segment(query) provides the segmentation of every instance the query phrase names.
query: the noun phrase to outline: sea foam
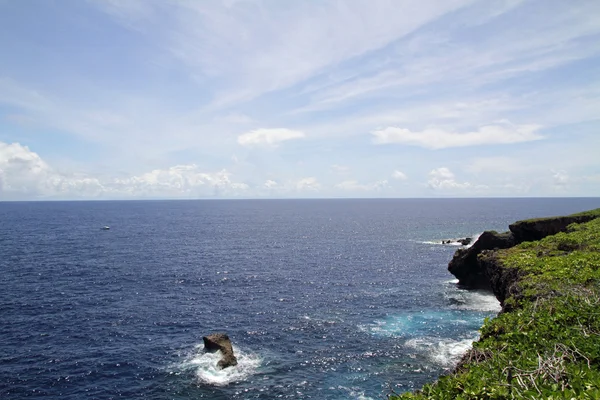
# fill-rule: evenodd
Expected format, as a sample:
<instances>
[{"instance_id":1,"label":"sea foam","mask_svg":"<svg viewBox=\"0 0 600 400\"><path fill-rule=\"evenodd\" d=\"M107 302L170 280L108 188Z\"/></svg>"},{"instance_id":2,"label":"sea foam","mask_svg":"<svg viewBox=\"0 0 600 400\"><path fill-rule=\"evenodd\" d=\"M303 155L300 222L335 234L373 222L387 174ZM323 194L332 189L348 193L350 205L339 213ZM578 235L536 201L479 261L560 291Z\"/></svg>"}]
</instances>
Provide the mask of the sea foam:
<instances>
[{"instance_id":1,"label":"sea foam","mask_svg":"<svg viewBox=\"0 0 600 400\"><path fill-rule=\"evenodd\" d=\"M471 290L459 289L454 286L457 281L450 281L445 283L453 285L450 289L445 291L445 296L451 303L453 309L489 313L498 313L501 309L500 304L493 293L483 290Z\"/></svg>"},{"instance_id":2,"label":"sea foam","mask_svg":"<svg viewBox=\"0 0 600 400\"><path fill-rule=\"evenodd\" d=\"M217 386L225 386L231 383L242 381L255 374L263 361L258 355L243 351L235 346L233 348L238 361L238 365L222 369L217 368L217 364L221 357L221 352L209 353L204 353L204 345L198 345L194 354L181 364L181 368L186 370L193 369L197 378L200 383Z\"/></svg>"},{"instance_id":3,"label":"sea foam","mask_svg":"<svg viewBox=\"0 0 600 400\"><path fill-rule=\"evenodd\" d=\"M455 340L446 338L424 337L407 340L405 344L408 348L412 348L420 353L425 354L430 361L443 367L451 367L457 363L460 359L471 347L474 340L477 340L477 337L460 340Z\"/></svg>"}]
</instances>

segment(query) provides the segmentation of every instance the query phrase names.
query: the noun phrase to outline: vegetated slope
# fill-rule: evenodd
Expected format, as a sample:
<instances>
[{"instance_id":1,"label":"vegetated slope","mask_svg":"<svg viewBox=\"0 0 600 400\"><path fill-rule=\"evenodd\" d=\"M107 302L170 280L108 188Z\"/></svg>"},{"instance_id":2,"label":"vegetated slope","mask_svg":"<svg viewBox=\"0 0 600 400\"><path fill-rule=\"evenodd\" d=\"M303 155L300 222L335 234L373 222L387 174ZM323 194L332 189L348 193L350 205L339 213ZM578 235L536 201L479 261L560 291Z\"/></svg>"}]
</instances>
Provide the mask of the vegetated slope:
<instances>
[{"instance_id":1,"label":"vegetated slope","mask_svg":"<svg viewBox=\"0 0 600 400\"><path fill-rule=\"evenodd\" d=\"M600 217L587 222L569 225L566 232L561 232L538 241L525 242L508 249L483 251L478 257L479 264L486 270L496 295L502 303L504 311L495 318L486 321L481 330L481 338L465 356L453 373L423 387L421 391L389 396L393 399L600 399ZM538 220L520 221L531 226ZM599 209L584 214L600 215Z\"/></svg>"}]
</instances>

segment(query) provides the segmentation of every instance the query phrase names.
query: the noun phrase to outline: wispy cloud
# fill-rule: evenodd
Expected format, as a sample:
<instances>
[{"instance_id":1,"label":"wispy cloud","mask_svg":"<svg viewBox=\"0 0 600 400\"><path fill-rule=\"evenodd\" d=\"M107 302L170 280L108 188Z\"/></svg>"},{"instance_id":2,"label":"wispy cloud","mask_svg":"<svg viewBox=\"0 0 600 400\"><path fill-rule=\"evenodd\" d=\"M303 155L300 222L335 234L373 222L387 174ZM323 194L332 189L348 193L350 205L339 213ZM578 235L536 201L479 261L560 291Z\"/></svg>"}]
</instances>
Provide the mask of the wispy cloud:
<instances>
[{"instance_id":1,"label":"wispy cloud","mask_svg":"<svg viewBox=\"0 0 600 400\"><path fill-rule=\"evenodd\" d=\"M374 137L373 141L377 144L389 144L393 143L418 146L433 149L441 149L455 147L521 143L543 139L543 136L536 132L541 128L537 125L524 125L516 126L509 124L503 125L492 125L480 127L477 131L462 133L449 132L437 129L427 129L421 132L413 132L407 129L391 127L371 132Z\"/></svg>"},{"instance_id":2,"label":"wispy cloud","mask_svg":"<svg viewBox=\"0 0 600 400\"><path fill-rule=\"evenodd\" d=\"M392 178L398 180L404 181L408 179L408 178L404 172L398 170L394 170L392 174Z\"/></svg>"},{"instance_id":3,"label":"wispy cloud","mask_svg":"<svg viewBox=\"0 0 600 400\"><path fill-rule=\"evenodd\" d=\"M170 3L168 7L155 1L129 3L113 2L97 2L98 6L108 12L129 27L152 26L145 34L159 37L163 46L188 66L190 72L201 82L210 79L218 83L212 107L223 107L250 100L264 93L289 87L321 73L342 62L381 48L434 20L471 2L473 0L423 0L419 2L383 0L376 1L351 0L342 2L305 3L301 2L283 3L273 1L205 2L186 1Z\"/></svg>"},{"instance_id":4,"label":"wispy cloud","mask_svg":"<svg viewBox=\"0 0 600 400\"><path fill-rule=\"evenodd\" d=\"M532 13L525 1L497 2L476 2L470 7L466 7L451 16L452 22L446 20L443 32L435 25L395 43L395 52L383 54L362 67L361 74L314 91L309 105L296 111L309 112L340 107L345 103L354 103L383 96L397 98L439 91L439 84L461 91L468 89L479 88L519 76L529 75L600 54L600 46L590 43L591 37L600 35L600 28L596 16L600 8L590 2L582 2L570 8L568 13L560 12L558 4L545 7L541 17L538 11ZM515 10L516 6L522 6L518 12L520 24L512 26L510 30L503 30L500 22L492 27L485 26L484 21ZM472 39L464 39L464 24L470 25Z\"/></svg>"},{"instance_id":5,"label":"wispy cloud","mask_svg":"<svg viewBox=\"0 0 600 400\"><path fill-rule=\"evenodd\" d=\"M282 128L276 129L256 129L243 134L238 137L238 143L243 146L269 146L273 147L282 142L297 139L304 138L305 136L304 132Z\"/></svg>"}]
</instances>

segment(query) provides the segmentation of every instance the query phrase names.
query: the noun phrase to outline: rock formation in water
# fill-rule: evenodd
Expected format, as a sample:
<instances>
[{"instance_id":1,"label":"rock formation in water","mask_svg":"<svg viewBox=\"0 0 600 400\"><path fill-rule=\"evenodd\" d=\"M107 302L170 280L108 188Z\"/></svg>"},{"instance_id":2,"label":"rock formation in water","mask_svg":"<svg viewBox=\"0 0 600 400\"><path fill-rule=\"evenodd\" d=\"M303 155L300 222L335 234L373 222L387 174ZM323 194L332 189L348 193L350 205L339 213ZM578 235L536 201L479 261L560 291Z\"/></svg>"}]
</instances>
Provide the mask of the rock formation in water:
<instances>
[{"instance_id":1,"label":"rock formation in water","mask_svg":"<svg viewBox=\"0 0 600 400\"><path fill-rule=\"evenodd\" d=\"M465 238L457 240L457 242L464 246L465 246L469 245L472 241L472 238L468 237L466 238Z\"/></svg>"},{"instance_id":2,"label":"rock formation in water","mask_svg":"<svg viewBox=\"0 0 600 400\"><path fill-rule=\"evenodd\" d=\"M466 288L483 288L493 290L502 304L504 296L511 291L510 279L494 268L493 254L488 251L509 248L523 242L539 240L547 236L554 235L560 232L566 231L569 225L575 223L585 223L597 217L596 215L583 213L567 216L532 219L515 222L509 226L510 232L499 233L492 231L485 231L470 248L458 249L449 264L448 269L459 281L459 285Z\"/></svg>"},{"instance_id":3,"label":"rock formation in water","mask_svg":"<svg viewBox=\"0 0 600 400\"><path fill-rule=\"evenodd\" d=\"M464 246L468 245L472 242L472 238L468 237L467 238L463 238L455 240L454 239L442 240L441 244L451 244L456 243L460 244Z\"/></svg>"},{"instance_id":4,"label":"rock formation in water","mask_svg":"<svg viewBox=\"0 0 600 400\"><path fill-rule=\"evenodd\" d=\"M237 359L234 354L231 342L227 334L223 333L216 333L203 337L204 344L204 348L206 352L213 352L220 351L222 355L221 360L217 364L218 368L222 369L237 365Z\"/></svg>"}]
</instances>

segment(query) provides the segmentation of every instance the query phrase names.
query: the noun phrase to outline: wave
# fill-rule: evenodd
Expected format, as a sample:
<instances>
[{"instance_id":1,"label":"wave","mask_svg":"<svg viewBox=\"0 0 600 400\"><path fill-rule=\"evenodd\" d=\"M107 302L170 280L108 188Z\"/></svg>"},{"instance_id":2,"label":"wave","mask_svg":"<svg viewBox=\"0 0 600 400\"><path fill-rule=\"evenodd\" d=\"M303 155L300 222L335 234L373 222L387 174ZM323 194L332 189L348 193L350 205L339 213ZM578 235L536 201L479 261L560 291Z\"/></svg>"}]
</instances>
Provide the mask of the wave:
<instances>
[{"instance_id":1,"label":"wave","mask_svg":"<svg viewBox=\"0 0 600 400\"><path fill-rule=\"evenodd\" d=\"M262 360L258 355L246 352L241 350L233 345L234 352L239 363L235 366L223 369L218 369L217 364L221 357L221 352L209 353L205 353L203 343L196 346L194 354L183 362L180 366L181 369L188 370L194 370L195 375L200 383L217 386L225 386L231 383L245 380L256 373L262 362Z\"/></svg>"},{"instance_id":2,"label":"wave","mask_svg":"<svg viewBox=\"0 0 600 400\"><path fill-rule=\"evenodd\" d=\"M477 240L478 240L482 233L480 233L473 236L472 237L472 241L466 246L464 247L468 248L472 247Z\"/></svg>"},{"instance_id":3,"label":"wave","mask_svg":"<svg viewBox=\"0 0 600 400\"><path fill-rule=\"evenodd\" d=\"M465 248L469 248L478 240L482 233L479 233L474 235L461 237L444 239L432 240L418 241L418 243L434 245L438 245L454 247ZM464 237L469 237L473 240L466 246L457 241L466 238Z\"/></svg>"},{"instance_id":4,"label":"wave","mask_svg":"<svg viewBox=\"0 0 600 400\"><path fill-rule=\"evenodd\" d=\"M376 336L400 339L404 341L404 346L415 351L427 359L433 364L446 368L453 367L472 346L472 342L478 339L478 329L483 321L482 313L474 313L467 311L455 310L443 312L427 312L396 316L376 321L372 324L360 327L360 329ZM458 330L464 332L457 338L451 338Z\"/></svg>"},{"instance_id":5,"label":"wave","mask_svg":"<svg viewBox=\"0 0 600 400\"><path fill-rule=\"evenodd\" d=\"M420 338L416 338L406 341L405 346L413 349L425 355L432 362L446 368L456 365L460 359L472 346L473 341L477 340L477 336L469 339L455 340L446 338L424 337Z\"/></svg>"},{"instance_id":6,"label":"wave","mask_svg":"<svg viewBox=\"0 0 600 400\"><path fill-rule=\"evenodd\" d=\"M485 290L469 290L457 288L455 285L459 281L455 279L444 282L448 287L445 291L444 295L451 304L451 308L455 310L460 310L473 311L487 313L496 313L501 311L501 307L499 302L493 293Z\"/></svg>"},{"instance_id":7,"label":"wave","mask_svg":"<svg viewBox=\"0 0 600 400\"><path fill-rule=\"evenodd\" d=\"M464 291L464 293L456 294L453 298L451 295L450 299L456 300L455 307L460 310L464 310L484 312L500 312L501 308L500 303L494 295L485 291Z\"/></svg>"},{"instance_id":8,"label":"wave","mask_svg":"<svg viewBox=\"0 0 600 400\"><path fill-rule=\"evenodd\" d=\"M419 241L419 243L425 244L438 245L449 246L458 247L462 247L462 244L458 243L454 241L450 243L443 243L444 240L448 240L446 239L442 240L438 240L434 241L429 240L427 241ZM454 239L449 239L452 240Z\"/></svg>"}]
</instances>

